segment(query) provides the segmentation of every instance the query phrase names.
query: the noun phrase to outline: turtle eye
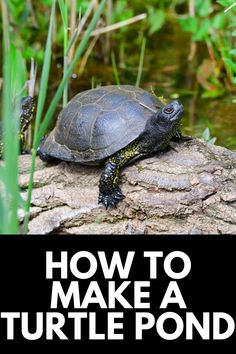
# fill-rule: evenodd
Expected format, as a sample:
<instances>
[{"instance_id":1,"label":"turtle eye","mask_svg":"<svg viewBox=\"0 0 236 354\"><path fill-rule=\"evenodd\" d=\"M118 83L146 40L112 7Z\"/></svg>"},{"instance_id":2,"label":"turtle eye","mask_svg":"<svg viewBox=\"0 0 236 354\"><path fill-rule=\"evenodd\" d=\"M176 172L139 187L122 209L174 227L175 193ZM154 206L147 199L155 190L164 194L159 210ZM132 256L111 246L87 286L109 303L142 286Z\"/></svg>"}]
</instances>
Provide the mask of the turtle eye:
<instances>
[{"instance_id":1,"label":"turtle eye","mask_svg":"<svg viewBox=\"0 0 236 354\"><path fill-rule=\"evenodd\" d=\"M169 107L164 109L164 113L171 114L174 110L174 108L173 107Z\"/></svg>"}]
</instances>

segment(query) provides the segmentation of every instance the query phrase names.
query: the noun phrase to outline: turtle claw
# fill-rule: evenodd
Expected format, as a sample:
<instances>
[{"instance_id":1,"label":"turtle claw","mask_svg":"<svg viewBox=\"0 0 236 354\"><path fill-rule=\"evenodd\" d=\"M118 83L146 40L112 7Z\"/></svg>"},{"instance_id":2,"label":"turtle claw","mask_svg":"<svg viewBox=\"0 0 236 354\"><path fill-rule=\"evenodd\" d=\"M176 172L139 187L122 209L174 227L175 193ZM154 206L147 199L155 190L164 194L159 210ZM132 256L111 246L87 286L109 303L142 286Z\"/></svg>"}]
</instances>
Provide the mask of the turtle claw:
<instances>
[{"instance_id":1,"label":"turtle claw","mask_svg":"<svg viewBox=\"0 0 236 354\"><path fill-rule=\"evenodd\" d=\"M108 193L104 193L100 192L98 200L98 203L102 203L105 207L107 209L109 208L107 207L116 208L118 203L118 202L124 198L125 197L121 191L121 190L118 186Z\"/></svg>"}]
</instances>

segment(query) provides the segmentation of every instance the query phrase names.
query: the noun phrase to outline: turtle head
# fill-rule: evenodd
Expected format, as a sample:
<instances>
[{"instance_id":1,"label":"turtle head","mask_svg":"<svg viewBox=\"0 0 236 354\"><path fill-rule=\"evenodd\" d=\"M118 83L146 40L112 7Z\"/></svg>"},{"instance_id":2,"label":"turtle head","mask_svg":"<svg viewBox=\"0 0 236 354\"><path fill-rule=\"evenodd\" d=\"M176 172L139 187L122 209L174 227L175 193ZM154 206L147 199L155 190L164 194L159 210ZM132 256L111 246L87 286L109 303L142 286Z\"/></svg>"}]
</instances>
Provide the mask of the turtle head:
<instances>
[{"instance_id":1,"label":"turtle head","mask_svg":"<svg viewBox=\"0 0 236 354\"><path fill-rule=\"evenodd\" d=\"M34 112L36 106L35 99L30 96L26 96L21 99L20 110L21 111L20 118L20 133L24 133L31 121L33 116L33 112Z\"/></svg>"},{"instance_id":2,"label":"turtle head","mask_svg":"<svg viewBox=\"0 0 236 354\"><path fill-rule=\"evenodd\" d=\"M181 102L175 99L166 105L159 108L157 112L152 116L150 120L148 120L145 128L144 137L148 142L149 150L154 150L156 151L162 148L169 143L170 139L174 136L179 129L180 123L181 118L183 113L183 106Z\"/></svg>"},{"instance_id":3,"label":"turtle head","mask_svg":"<svg viewBox=\"0 0 236 354\"><path fill-rule=\"evenodd\" d=\"M179 100L175 99L160 109L157 114L158 121L158 125L162 125L163 124L166 128L167 129L171 129L172 125L174 129L174 127L179 125L183 112L183 106L181 102Z\"/></svg>"},{"instance_id":4,"label":"turtle head","mask_svg":"<svg viewBox=\"0 0 236 354\"><path fill-rule=\"evenodd\" d=\"M32 119L34 111L36 106L35 99L30 96L26 96L21 99L20 106L19 127L19 137L21 150L22 150L24 142L24 133L27 129ZM3 147L2 134L3 134L2 130L2 126L0 124L0 159L2 158L3 152Z\"/></svg>"},{"instance_id":5,"label":"turtle head","mask_svg":"<svg viewBox=\"0 0 236 354\"><path fill-rule=\"evenodd\" d=\"M36 106L35 99L30 96L26 96L21 99L20 110L20 121L19 134L20 140L23 144L24 138L24 133L27 129L32 119L34 111Z\"/></svg>"}]
</instances>

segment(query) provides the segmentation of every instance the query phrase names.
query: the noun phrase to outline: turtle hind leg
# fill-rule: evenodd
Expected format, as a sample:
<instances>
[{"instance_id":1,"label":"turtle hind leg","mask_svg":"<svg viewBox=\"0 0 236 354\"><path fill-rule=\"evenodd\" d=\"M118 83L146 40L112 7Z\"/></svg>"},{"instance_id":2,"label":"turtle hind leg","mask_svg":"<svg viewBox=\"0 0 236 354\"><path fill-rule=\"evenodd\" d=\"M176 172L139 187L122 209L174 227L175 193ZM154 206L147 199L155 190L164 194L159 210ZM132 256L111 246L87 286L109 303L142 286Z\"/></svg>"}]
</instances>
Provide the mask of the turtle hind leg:
<instances>
[{"instance_id":1,"label":"turtle hind leg","mask_svg":"<svg viewBox=\"0 0 236 354\"><path fill-rule=\"evenodd\" d=\"M46 136L42 138L39 146L37 150L37 154L41 159L42 160L46 162L56 162L59 160L55 158L46 153L44 147L43 147L45 139L46 141L47 136Z\"/></svg>"},{"instance_id":2,"label":"turtle hind leg","mask_svg":"<svg viewBox=\"0 0 236 354\"><path fill-rule=\"evenodd\" d=\"M119 202L125 197L122 192L119 186L120 168L127 164L129 162L135 157L141 154L139 150L139 145L137 141L134 141L118 152L106 160L105 167L102 173L99 184L99 192L98 203L102 203L106 208L110 207L115 208Z\"/></svg>"},{"instance_id":3,"label":"turtle hind leg","mask_svg":"<svg viewBox=\"0 0 236 354\"><path fill-rule=\"evenodd\" d=\"M118 202L125 198L119 186L117 186L111 191L103 193L100 192L98 200L98 203L101 203L105 206L106 210L109 206L115 208L117 207Z\"/></svg>"}]
</instances>

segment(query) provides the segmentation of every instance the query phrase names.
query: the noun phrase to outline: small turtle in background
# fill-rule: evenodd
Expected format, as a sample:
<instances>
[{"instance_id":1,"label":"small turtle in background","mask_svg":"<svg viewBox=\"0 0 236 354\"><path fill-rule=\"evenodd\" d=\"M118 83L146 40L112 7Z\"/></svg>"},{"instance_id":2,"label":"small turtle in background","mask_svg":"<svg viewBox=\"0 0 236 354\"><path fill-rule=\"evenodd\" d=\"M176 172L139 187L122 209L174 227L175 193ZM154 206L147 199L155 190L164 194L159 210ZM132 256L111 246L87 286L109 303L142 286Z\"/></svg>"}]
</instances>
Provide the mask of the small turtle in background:
<instances>
[{"instance_id":1,"label":"small turtle in background","mask_svg":"<svg viewBox=\"0 0 236 354\"><path fill-rule=\"evenodd\" d=\"M30 96L26 96L21 99L20 108L19 129L20 152L21 153L23 152L23 148L25 143L25 136L24 134L28 127L32 119L34 111L36 106L34 98ZM3 133L2 124L0 126L0 159L2 158L3 154L3 144L2 137Z\"/></svg>"},{"instance_id":2,"label":"small turtle in background","mask_svg":"<svg viewBox=\"0 0 236 354\"><path fill-rule=\"evenodd\" d=\"M55 159L74 162L87 165L104 164L105 166L100 177L98 202L103 204L106 208L111 207L116 207L117 203L125 197L119 187L120 169L133 160L164 149L169 145L170 139L179 133L179 125L183 111L183 105L176 99L166 105L154 95L140 88L129 85L111 85L88 90L77 94L66 106L59 115L55 128L41 143L38 150L41 159L48 161Z\"/></svg>"}]
</instances>

